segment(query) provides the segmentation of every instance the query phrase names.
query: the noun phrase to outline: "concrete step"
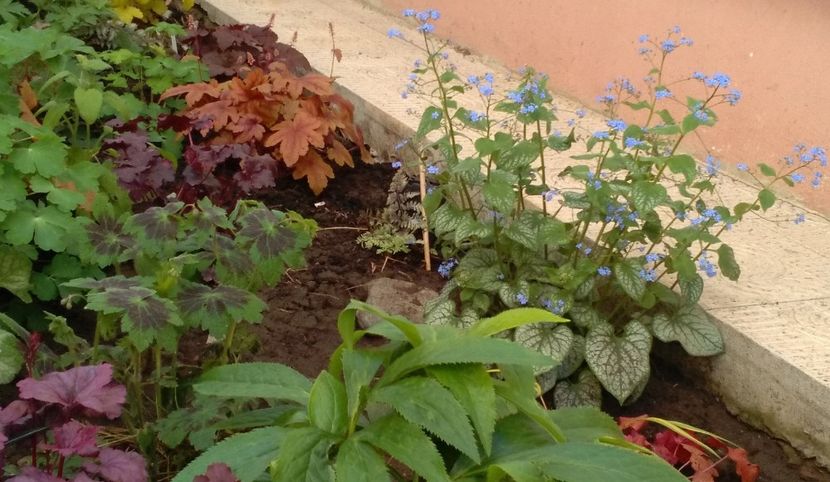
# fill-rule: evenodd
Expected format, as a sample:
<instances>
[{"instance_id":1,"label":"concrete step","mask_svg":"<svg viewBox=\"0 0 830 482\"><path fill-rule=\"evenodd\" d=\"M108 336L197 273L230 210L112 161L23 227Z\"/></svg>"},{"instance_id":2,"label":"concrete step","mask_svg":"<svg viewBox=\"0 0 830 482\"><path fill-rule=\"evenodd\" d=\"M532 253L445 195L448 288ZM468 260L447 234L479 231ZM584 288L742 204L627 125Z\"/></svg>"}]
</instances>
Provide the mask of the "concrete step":
<instances>
[{"instance_id":1,"label":"concrete step","mask_svg":"<svg viewBox=\"0 0 830 482\"><path fill-rule=\"evenodd\" d=\"M732 246L743 271L738 284L720 277L708 281L701 305L718 324L726 343L726 354L707 360L707 377L714 391L742 418L786 440L809 456L830 467L830 272L827 268L830 255L826 242L830 237L830 223L792 202L782 202L764 219L750 217L721 237ZM340 90L355 104L357 116L370 144L384 157L394 153L394 145L413 134L426 101L413 96L403 100L400 95L415 59L424 59L417 43L387 38L387 29L397 27L405 38L417 42L421 35L401 17L393 17L354 0L201 0L201 4L216 21L263 24L276 13L274 28L284 41L298 31L296 46L320 72L329 73L332 46L327 23L334 23L337 47L343 51L343 61L334 67ZM462 76L494 72L497 86L504 87L514 74L501 65L460 51L449 56ZM727 200L754 200L757 191L739 179L722 175L719 192ZM563 120L573 117L570 113L585 107L561 95L555 100ZM591 110L580 125L587 132L604 129L605 118ZM572 151L549 159L549 178L571 161ZM800 212L807 212L808 222L794 227L792 220ZM478 106L475 94L459 100ZM557 86L554 72L550 85ZM528 199L538 205L540 198ZM568 131L564 124L555 127Z\"/></svg>"}]
</instances>

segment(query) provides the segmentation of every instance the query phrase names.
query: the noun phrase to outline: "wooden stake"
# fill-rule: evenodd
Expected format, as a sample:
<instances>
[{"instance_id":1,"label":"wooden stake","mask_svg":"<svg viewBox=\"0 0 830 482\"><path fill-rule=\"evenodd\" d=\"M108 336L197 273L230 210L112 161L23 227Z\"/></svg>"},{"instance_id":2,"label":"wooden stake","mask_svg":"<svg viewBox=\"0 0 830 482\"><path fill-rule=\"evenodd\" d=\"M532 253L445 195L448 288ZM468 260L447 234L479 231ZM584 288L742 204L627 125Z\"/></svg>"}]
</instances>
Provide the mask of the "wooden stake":
<instances>
[{"instance_id":1,"label":"wooden stake","mask_svg":"<svg viewBox=\"0 0 830 482\"><path fill-rule=\"evenodd\" d=\"M424 203L426 195L426 178L425 169L422 161L419 165L419 179L421 204L423 219L422 237L424 249L425 271L431 271L431 259L430 252L429 233L427 212L424 206Z\"/></svg>"}]
</instances>

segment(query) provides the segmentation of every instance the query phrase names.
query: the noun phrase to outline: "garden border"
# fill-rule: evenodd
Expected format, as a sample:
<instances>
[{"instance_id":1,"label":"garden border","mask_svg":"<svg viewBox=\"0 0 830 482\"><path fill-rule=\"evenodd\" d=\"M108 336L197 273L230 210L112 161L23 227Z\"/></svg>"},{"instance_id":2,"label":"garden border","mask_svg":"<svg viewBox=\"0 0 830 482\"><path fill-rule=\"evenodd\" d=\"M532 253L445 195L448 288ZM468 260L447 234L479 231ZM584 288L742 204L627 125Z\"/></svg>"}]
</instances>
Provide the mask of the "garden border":
<instances>
[{"instance_id":1,"label":"garden border","mask_svg":"<svg viewBox=\"0 0 830 482\"><path fill-rule=\"evenodd\" d=\"M742 280L736 284L720 278L709 283L700 303L722 331L728 352L715 358L683 364L692 374L704 376L716 394L741 418L780 437L826 466L830 466L830 344L830 291L830 273L824 268L830 259L824 240L830 238L830 223L807 211L809 222L796 228L791 220L806 209L791 201L784 201L767 220L751 218L724 236L743 266ZM356 105L355 119L380 158L388 158L401 138L412 136L420 118L407 109L420 113L425 103L416 98L405 100L400 97L409 67L418 55L415 46L385 38L388 27L398 28L405 38L418 39L414 26L359 2L344 0L200 0L200 4L216 22L263 23L275 12L275 29L286 36L298 30L297 45L316 69L328 73L331 61L331 43L327 22L334 22L336 44L343 52L343 62L335 66L339 91ZM503 84L511 71L485 59L459 53L457 61L460 72L478 74L488 71L495 73L496 85ZM721 184L726 203L748 198L753 189L738 178L724 175ZM604 125L604 117L590 110L584 121L587 127ZM585 107L562 96L557 103L570 111ZM559 169L571 160L561 155L548 164Z\"/></svg>"}]
</instances>

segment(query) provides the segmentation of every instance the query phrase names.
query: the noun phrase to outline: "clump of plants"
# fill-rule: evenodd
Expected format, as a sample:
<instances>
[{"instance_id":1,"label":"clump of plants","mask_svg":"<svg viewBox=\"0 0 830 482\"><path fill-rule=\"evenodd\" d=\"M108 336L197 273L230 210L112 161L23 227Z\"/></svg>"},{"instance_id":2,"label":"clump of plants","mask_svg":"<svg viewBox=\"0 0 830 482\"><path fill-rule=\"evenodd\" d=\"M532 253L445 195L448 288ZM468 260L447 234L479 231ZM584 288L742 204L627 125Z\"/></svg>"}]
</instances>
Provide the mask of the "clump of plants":
<instances>
[{"instance_id":1,"label":"clump of plants","mask_svg":"<svg viewBox=\"0 0 830 482\"><path fill-rule=\"evenodd\" d=\"M285 365L262 363L230 365L209 370L193 385L197 395L212 400L262 400L268 407L227 418L228 425L248 419L251 430L234 434L209 448L175 477L173 482L188 482L201 473L215 473L223 479L251 482L267 471L273 481L319 480L380 481L423 479L429 481L469 480L474 481L525 480L598 481L615 472L620 480L681 481L686 478L659 458L627 442L613 420L593 408L546 411L535 399L533 366L550 363L550 359L497 335L502 332L530 322L563 323L563 319L541 309L521 308L472 324L466 329L447 326L416 325L401 317L389 315L355 300L340 315L337 322L343 341L331 358L329 366L313 382ZM356 310L367 310L384 320L370 331L389 340L385 345L370 347L359 342L369 333L356 329Z\"/></svg>"},{"instance_id":2,"label":"clump of plants","mask_svg":"<svg viewBox=\"0 0 830 482\"><path fill-rule=\"evenodd\" d=\"M723 337L697 304L707 278L722 276L736 281L741 273L732 248L719 237L747 216L766 211L775 205L774 185L801 183L810 178L819 187L828 156L823 148L800 145L775 168L763 163L755 169L739 164L760 185L757 197L730 206L719 203L716 193L721 163L711 155L702 166L682 150L683 142L716 125L721 109L737 104L743 96L727 74L694 72L676 79L668 75L672 53L694 43L675 27L660 39L642 36L640 53L652 66L640 89L627 79L614 80L599 99L609 119L605 129L585 133L578 125L585 112L565 112L555 106L545 75L524 68L515 85L499 90L491 73L462 76L450 63L446 44L431 37L439 12L407 10L403 14L417 22L424 58L416 61L403 96L422 95L433 102L424 112L413 141L405 144L415 159L428 159L436 151L443 161L426 169L437 185L423 202L445 263L438 270L450 279L440 296L427 308L426 318L431 324L465 326L477 319L519 306L541 307L573 321L567 325L529 324L512 331L512 338L550 357L554 369L538 368L544 388L553 388L557 406L599 404L603 387L622 404L637 398L649 379L650 350L654 339L679 343L692 356L711 356L723 351ZM551 166L551 154L569 151L576 145L583 146L567 165ZM475 92L481 103L476 107L461 105L459 94ZM699 93L679 100L683 83ZM564 133L553 127L563 114L568 116ZM642 122L632 122L622 117L623 109L629 109ZM528 198L537 198L541 211L528 206ZM400 30L390 29L389 37L402 37Z\"/></svg>"}]
</instances>

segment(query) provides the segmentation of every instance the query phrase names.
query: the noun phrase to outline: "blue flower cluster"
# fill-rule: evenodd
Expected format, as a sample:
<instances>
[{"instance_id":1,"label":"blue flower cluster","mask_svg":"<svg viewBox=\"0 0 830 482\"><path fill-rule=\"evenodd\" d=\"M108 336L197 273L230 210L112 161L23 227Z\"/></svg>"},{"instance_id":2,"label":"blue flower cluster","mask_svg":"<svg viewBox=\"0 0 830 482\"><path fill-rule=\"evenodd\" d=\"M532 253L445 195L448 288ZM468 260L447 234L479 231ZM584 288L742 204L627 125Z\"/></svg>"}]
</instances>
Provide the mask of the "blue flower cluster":
<instances>
[{"instance_id":1,"label":"blue flower cluster","mask_svg":"<svg viewBox=\"0 0 830 482\"><path fill-rule=\"evenodd\" d=\"M419 23L417 30L420 32L425 34L434 32L435 27L430 21L440 20L441 16L439 11L432 9L425 10L417 13L415 9L408 8L401 13L405 17L414 17Z\"/></svg>"},{"instance_id":2,"label":"blue flower cluster","mask_svg":"<svg viewBox=\"0 0 830 482\"><path fill-rule=\"evenodd\" d=\"M597 269L597 272L600 276L605 277L609 277L612 273L612 271L610 267L604 266L602 266Z\"/></svg>"},{"instance_id":3,"label":"blue flower cluster","mask_svg":"<svg viewBox=\"0 0 830 482\"><path fill-rule=\"evenodd\" d=\"M521 305L526 305L528 302L528 296L523 293L518 293L516 296L516 301Z\"/></svg>"},{"instance_id":4,"label":"blue flower cluster","mask_svg":"<svg viewBox=\"0 0 830 482\"><path fill-rule=\"evenodd\" d=\"M640 278L647 282L652 282L656 281L657 277L656 273L654 269L642 268L638 274Z\"/></svg>"},{"instance_id":5,"label":"blue flower cluster","mask_svg":"<svg viewBox=\"0 0 830 482\"><path fill-rule=\"evenodd\" d=\"M551 202L554 198L555 196L559 194L559 190L557 189L552 189L542 192L542 195L546 202Z\"/></svg>"},{"instance_id":6,"label":"blue flower cluster","mask_svg":"<svg viewBox=\"0 0 830 482\"><path fill-rule=\"evenodd\" d=\"M614 223L620 230L624 229L626 225L626 221L634 222L638 219L638 215L636 211L629 211L628 206L624 204L616 203L609 203L606 209L606 215L604 219L606 223Z\"/></svg>"},{"instance_id":7,"label":"blue flower cluster","mask_svg":"<svg viewBox=\"0 0 830 482\"><path fill-rule=\"evenodd\" d=\"M720 170L721 162L710 154L706 159L705 172L710 176L716 176Z\"/></svg>"},{"instance_id":8,"label":"blue flower cluster","mask_svg":"<svg viewBox=\"0 0 830 482\"><path fill-rule=\"evenodd\" d=\"M575 249L582 251L586 256L591 254L590 253L592 252L592 248L584 245L582 242L575 244Z\"/></svg>"},{"instance_id":9,"label":"blue flower cluster","mask_svg":"<svg viewBox=\"0 0 830 482\"><path fill-rule=\"evenodd\" d=\"M700 216L696 218L690 219L691 225L699 225L711 221L718 223L722 221L722 217L715 209L709 208L704 210Z\"/></svg>"},{"instance_id":10,"label":"blue flower cluster","mask_svg":"<svg viewBox=\"0 0 830 482\"><path fill-rule=\"evenodd\" d=\"M435 175L439 174L440 170L439 166L433 165L429 165L426 169L427 174Z\"/></svg>"},{"instance_id":11,"label":"blue flower cluster","mask_svg":"<svg viewBox=\"0 0 830 482\"><path fill-rule=\"evenodd\" d=\"M445 279L449 278L452 271L458 264L458 260L455 258L450 258L439 265L437 269L438 274L445 278Z\"/></svg>"},{"instance_id":12,"label":"blue flower cluster","mask_svg":"<svg viewBox=\"0 0 830 482\"><path fill-rule=\"evenodd\" d=\"M477 87L480 93L486 97L491 96L494 92L493 86L494 82L494 76L491 72L487 72L481 77L475 75L471 75L467 77L467 82L469 85Z\"/></svg>"},{"instance_id":13,"label":"blue flower cluster","mask_svg":"<svg viewBox=\"0 0 830 482\"><path fill-rule=\"evenodd\" d=\"M660 100L660 99L671 98L673 94L672 93L671 91L665 88L660 88L655 91L655 99Z\"/></svg>"},{"instance_id":14,"label":"blue flower cluster","mask_svg":"<svg viewBox=\"0 0 830 482\"><path fill-rule=\"evenodd\" d=\"M542 306L553 313L557 315L563 315L566 304L565 300L559 298L554 304L551 300L547 299L542 302Z\"/></svg>"},{"instance_id":15,"label":"blue flower cluster","mask_svg":"<svg viewBox=\"0 0 830 482\"><path fill-rule=\"evenodd\" d=\"M632 148L636 148L644 146L647 142L631 137L627 137L624 142L625 147L630 149Z\"/></svg>"},{"instance_id":16,"label":"blue flower cluster","mask_svg":"<svg viewBox=\"0 0 830 482\"><path fill-rule=\"evenodd\" d=\"M708 255L704 250L701 255L697 262L698 268L702 271L704 271L709 278L715 277L717 274L717 268L712 262L708 260Z\"/></svg>"}]
</instances>

